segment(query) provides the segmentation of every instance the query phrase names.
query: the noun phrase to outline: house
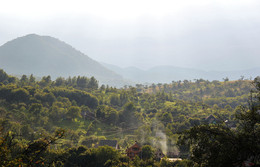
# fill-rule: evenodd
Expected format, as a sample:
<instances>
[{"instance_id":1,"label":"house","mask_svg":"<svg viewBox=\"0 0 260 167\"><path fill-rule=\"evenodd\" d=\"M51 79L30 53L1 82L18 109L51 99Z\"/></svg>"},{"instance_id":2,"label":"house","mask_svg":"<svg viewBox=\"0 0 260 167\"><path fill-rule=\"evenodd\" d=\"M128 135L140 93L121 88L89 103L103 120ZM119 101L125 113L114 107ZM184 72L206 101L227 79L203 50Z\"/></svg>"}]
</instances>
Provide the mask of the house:
<instances>
[{"instance_id":1,"label":"house","mask_svg":"<svg viewBox=\"0 0 260 167\"><path fill-rule=\"evenodd\" d=\"M98 146L110 146L118 150L119 148L120 150L119 144L118 146L117 140L100 140Z\"/></svg>"},{"instance_id":2,"label":"house","mask_svg":"<svg viewBox=\"0 0 260 167\"><path fill-rule=\"evenodd\" d=\"M167 153L167 157L172 158L177 158L181 155L178 154L180 153L176 151L170 152L172 151L168 152Z\"/></svg>"},{"instance_id":3,"label":"house","mask_svg":"<svg viewBox=\"0 0 260 167\"><path fill-rule=\"evenodd\" d=\"M224 122L226 126L230 128L232 130L236 129L236 125L235 122L229 121L230 120L225 120Z\"/></svg>"},{"instance_id":4,"label":"house","mask_svg":"<svg viewBox=\"0 0 260 167\"><path fill-rule=\"evenodd\" d=\"M129 148L126 149L126 153L128 157L132 160L133 160L135 156L139 156L139 155L141 152L141 145L136 141L134 145Z\"/></svg>"},{"instance_id":5,"label":"house","mask_svg":"<svg viewBox=\"0 0 260 167\"><path fill-rule=\"evenodd\" d=\"M209 124L215 124L219 121L212 115L209 115L209 116L205 118L205 122Z\"/></svg>"}]
</instances>

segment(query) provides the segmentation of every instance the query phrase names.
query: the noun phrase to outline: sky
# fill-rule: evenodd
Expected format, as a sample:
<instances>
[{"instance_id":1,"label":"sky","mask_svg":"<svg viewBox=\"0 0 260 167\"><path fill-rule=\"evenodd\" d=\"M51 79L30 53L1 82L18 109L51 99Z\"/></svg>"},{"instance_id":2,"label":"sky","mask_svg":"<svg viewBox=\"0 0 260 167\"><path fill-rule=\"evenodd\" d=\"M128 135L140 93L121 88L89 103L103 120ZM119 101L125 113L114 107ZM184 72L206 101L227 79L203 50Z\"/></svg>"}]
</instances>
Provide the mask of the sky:
<instances>
[{"instance_id":1,"label":"sky","mask_svg":"<svg viewBox=\"0 0 260 167\"><path fill-rule=\"evenodd\" d=\"M93 59L104 63L113 64L122 67L134 66L143 69L147 69L156 66L165 65L201 69L209 71L213 70L217 71L240 70L260 67L260 0L138 0L55 0L10 0L6 1L2 0L0 7L0 46L8 41L31 33L42 35L51 36L59 39L73 46Z\"/></svg>"}]
</instances>

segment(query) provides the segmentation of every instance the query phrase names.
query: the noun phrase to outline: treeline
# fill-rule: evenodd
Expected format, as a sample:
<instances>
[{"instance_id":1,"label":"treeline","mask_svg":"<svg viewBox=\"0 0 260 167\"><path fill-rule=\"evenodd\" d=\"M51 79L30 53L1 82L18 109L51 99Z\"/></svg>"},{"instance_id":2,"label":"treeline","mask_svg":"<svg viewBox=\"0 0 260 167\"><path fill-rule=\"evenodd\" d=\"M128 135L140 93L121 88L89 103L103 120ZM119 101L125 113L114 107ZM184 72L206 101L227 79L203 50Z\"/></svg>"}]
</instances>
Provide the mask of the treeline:
<instances>
[{"instance_id":1,"label":"treeline","mask_svg":"<svg viewBox=\"0 0 260 167\"><path fill-rule=\"evenodd\" d=\"M181 133L179 137L178 143L181 149L186 150L189 154L189 158L195 166L260 166L260 78L258 77L253 81L254 89L252 89L249 102L247 106L240 106L240 109L237 110L235 115L238 122L237 126L235 128L231 128L224 124L207 124L203 125L195 126Z\"/></svg>"},{"instance_id":2,"label":"treeline","mask_svg":"<svg viewBox=\"0 0 260 167\"><path fill-rule=\"evenodd\" d=\"M193 81L186 80L182 81L174 81L170 84L163 84L159 83L157 84L153 84L149 86L140 84L137 84L136 87L139 92L153 93L162 92L169 93L177 99L181 99L187 101L191 101L195 102L202 101L206 104L213 106L215 103L220 107L224 108L228 104L233 108L244 103L247 99L249 93L252 88L251 80L247 80L242 77L235 81L230 81L226 79L222 82L215 80L211 82L207 80L201 79L197 79Z\"/></svg>"}]
</instances>

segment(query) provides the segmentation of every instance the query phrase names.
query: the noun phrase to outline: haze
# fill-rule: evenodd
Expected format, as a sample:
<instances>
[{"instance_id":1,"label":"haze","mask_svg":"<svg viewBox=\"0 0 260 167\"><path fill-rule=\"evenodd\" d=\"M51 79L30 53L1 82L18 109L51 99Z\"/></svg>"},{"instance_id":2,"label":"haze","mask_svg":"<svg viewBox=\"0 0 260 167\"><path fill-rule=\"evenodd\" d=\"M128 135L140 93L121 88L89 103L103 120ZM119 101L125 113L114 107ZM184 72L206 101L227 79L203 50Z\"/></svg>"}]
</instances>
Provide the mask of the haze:
<instances>
[{"instance_id":1,"label":"haze","mask_svg":"<svg viewBox=\"0 0 260 167\"><path fill-rule=\"evenodd\" d=\"M124 67L133 66L145 69L160 65L170 65L180 67L186 67L207 70L216 70L220 71L229 70L239 70L259 67L260 57L260 1L254 0L178 0L161 1L145 0L139 1L135 0L127 1L118 0L100 1L67 1L62 0L54 1L49 0L41 1L25 0L21 1L15 0L11 0L1 2L0 11L0 45L1 45L12 39L32 33L51 36L59 39L71 45L95 60Z\"/></svg>"}]
</instances>

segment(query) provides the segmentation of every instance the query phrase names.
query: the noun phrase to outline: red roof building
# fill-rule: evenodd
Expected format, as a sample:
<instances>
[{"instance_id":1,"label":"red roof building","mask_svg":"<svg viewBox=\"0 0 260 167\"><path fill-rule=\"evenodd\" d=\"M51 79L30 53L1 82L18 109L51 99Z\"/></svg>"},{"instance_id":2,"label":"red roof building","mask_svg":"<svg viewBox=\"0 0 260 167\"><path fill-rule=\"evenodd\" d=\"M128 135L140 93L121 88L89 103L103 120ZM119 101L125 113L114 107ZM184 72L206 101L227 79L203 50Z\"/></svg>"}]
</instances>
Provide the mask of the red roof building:
<instances>
[{"instance_id":1,"label":"red roof building","mask_svg":"<svg viewBox=\"0 0 260 167\"><path fill-rule=\"evenodd\" d=\"M141 145L139 143L135 142L135 144L129 148L126 149L127 156L128 156L132 161L135 156L139 156L139 155L141 152Z\"/></svg>"}]
</instances>

